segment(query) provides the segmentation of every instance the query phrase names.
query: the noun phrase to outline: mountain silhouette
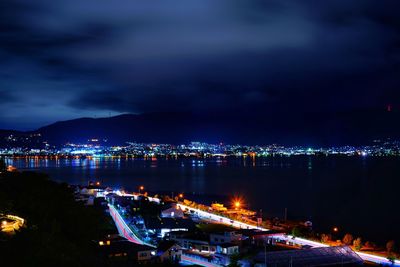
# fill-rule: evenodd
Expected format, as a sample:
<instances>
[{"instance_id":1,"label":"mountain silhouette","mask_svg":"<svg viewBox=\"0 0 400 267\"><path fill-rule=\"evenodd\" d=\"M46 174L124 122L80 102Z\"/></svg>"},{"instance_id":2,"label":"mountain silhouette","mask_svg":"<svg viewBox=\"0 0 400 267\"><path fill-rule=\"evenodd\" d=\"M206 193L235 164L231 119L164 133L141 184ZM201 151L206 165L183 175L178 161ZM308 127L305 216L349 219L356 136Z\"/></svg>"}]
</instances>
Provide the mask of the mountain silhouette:
<instances>
[{"instance_id":1,"label":"mountain silhouette","mask_svg":"<svg viewBox=\"0 0 400 267\"><path fill-rule=\"evenodd\" d=\"M400 112L380 110L361 110L353 112L331 113L285 114L277 113L272 110L250 110L245 112L232 110L228 112L209 113L179 112L166 112L139 114L127 114L104 118L82 118L57 122L32 131L24 132L5 130L0 131L1 146L10 145L10 135L16 136L22 139L33 136L37 137L36 143L47 142L52 145L61 145L69 142L74 143L84 143L94 138L104 141L110 145L122 145L129 141L179 144L194 141L201 141L215 143L223 142L234 144L266 144L277 143L289 145L301 145L324 146L350 144L356 145L370 143L373 139L388 138L398 139L400 135L399 126Z\"/></svg>"}]
</instances>

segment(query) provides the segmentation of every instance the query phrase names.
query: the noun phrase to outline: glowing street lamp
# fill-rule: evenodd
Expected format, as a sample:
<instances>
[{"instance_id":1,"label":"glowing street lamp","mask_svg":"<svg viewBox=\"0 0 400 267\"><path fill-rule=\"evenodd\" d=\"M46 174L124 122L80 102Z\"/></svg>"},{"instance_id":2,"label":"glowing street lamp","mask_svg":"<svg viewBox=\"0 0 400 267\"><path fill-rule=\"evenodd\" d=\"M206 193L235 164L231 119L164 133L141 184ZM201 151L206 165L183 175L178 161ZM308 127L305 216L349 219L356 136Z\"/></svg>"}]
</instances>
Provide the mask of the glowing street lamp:
<instances>
[{"instance_id":1,"label":"glowing street lamp","mask_svg":"<svg viewBox=\"0 0 400 267\"><path fill-rule=\"evenodd\" d=\"M237 210L242 207L244 202L243 199L244 198L238 197L234 197L232 200L231 204L234 209Z\"/></svg>"},{"instance_id":2,"label":"glowing street lamp","mask_svg":"<svg viewBox=\"0 0 400 267\"><path fill-rule=\"evenodd\" d=\"M139 189L139 194L144 190L144 186L140 186Z\"/></svg>"},{"instance_id":3,"label":"glowing street lamp","mask_svg":"<svg viewBox=\"0 0 400 267\"><path fill-rule=\"evenodd\" d=\"M334 227L333 230L334 232L338 232L339 231L338 227Z\"/></svg>"},{"instance_id":4,"label":"glowing street lamp","mask_svg":"<svg viewBox=\"0 0 400 267\"><path fill-rule=\"evenodd\" d=\"M234 205L237 210L241 205L242 204L238 201L235 201Z\"/></svg>"},{"instance_id":5,"label":"glowing street lamp","mask_svg":"<svg viewBox=\"0 0 400 267\"><path fill-rule=\"evenodd\" d=\"M183 193L179 194L179 198L183 198L183 194L181 194Z\"/></svg>"},{"instance_id":6,"label":"glowing street lamp","mask_svg":"<svg viewBox=\"0 0 400 267\"><path fill-rule=\"evenodd\" d=\"M2 220L2 225L5 226L7 225L7 221L5 219L3 222Z\"/></svg>"}]
</instances>

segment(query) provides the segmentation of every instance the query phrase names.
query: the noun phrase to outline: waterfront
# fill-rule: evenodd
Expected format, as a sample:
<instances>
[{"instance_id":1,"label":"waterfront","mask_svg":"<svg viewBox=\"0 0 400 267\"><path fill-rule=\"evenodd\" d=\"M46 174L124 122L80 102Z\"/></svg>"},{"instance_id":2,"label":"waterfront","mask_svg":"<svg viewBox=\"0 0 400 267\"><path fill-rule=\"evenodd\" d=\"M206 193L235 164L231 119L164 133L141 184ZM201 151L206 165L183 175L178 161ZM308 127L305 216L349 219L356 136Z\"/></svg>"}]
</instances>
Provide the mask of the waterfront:
<instances>
[{"instance_id":1,"label":"waterfront","mask_svg":"<svg viewBox=\"0 0 400 267\"><path fill-rule=\"evenodd\" d=\"M342 157L303 157L274 157L253 159L249 158L191 159L133 159L117 158L67 159L54 160L44 159L7 159L7 163L22 169L39 170L48 173L54 180L72 183L83 184L90 180L99 180L105 185L135 190L139 185L143 185L149 190L154 191L195 193L197 195L208 194L210 200L217 196L227 199L233 196L242 196L253 210L263 209L264 215L283 217L285 207L288 208L288 219L311 219L317 229L326 232L334 226L339 226L342 233L350 232L355 236L362 236L364 240L378 241L383 243L390 239L400 240L399 230L393 226L400 224L400 219L396 212L398 205L396 193L399 185L400 159L396 158Z\"/></svg>"}]
</instances>

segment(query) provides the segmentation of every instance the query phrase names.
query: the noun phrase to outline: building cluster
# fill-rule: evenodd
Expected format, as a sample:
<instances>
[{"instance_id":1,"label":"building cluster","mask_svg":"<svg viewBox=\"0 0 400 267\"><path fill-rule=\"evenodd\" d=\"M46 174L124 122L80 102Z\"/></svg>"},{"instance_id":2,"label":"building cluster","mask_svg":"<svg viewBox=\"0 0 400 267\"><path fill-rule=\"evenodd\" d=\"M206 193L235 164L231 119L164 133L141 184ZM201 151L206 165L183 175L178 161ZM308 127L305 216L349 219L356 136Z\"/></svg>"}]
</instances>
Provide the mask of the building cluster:
<instances>
[{"instance_id":1,"label":"building cluster","mask_svg":"<svg viewBox=\"0 0 400 267\"><path fill-rule=\"evenodd\" d=\"M344 146L316 148L301 146L263 145L246 145L212 144L200 142L194 142L179 145L167 144L140 143L130 142L120 146L108 146L106 142L101 142L97 139L91 139L83 144L77 144L69 143L59 147L49 145L47 142L41 142L39 147L37 140L38 136L32 136L28 135L24 137L23 143L17 141L23 137L20 137L16 140L11 134L6 140L12 140L6 145L0 145L0 155L9 156L47 156L70 157L85 157L89 156L100 157L116 156L133 157L241 157L263 157L279 155L284 156L309 155L335 155L358 156L400 156L400 142L388 140L374 140L371 145L361 146Z\"/></svg>"}]
</instances>

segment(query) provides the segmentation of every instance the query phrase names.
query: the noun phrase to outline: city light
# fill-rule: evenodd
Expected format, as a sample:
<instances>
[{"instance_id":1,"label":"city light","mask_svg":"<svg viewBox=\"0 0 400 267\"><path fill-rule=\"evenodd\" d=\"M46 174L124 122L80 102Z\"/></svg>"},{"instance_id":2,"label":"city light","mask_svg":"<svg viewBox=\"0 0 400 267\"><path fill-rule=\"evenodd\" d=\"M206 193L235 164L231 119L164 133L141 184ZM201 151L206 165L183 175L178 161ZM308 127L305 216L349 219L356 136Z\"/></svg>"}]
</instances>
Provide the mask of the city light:
<instances>
[{"instance_id":1,"label":"city light","mask_svg":"<svg viewBox=\"0 0 400 267\"><path fill-rule=\"evenodd\" d=\"M333 230L334 232L338 232L339 231L338 227L334 227Z\"/></svg>"},{"instance_id":2,"label":"city light","mask_svg":"<svg viewBox=\"0 0 400 267\"><path fill-rule=\"evenodd\" d=\"M41 156L47 157L48 156L72 158L80 159L81 158L93 159L99 157L119 157L123 156L128 157L143 157L176 156L181 156L190 157L195 156L200 158L207 157L226 157L230 156L239 157L243 157L250 156L254 158L259 157L267 157L275 155L295 156L304 155L340 155L368 157L387 156L400 156L400 142L392 140L375 140L372 145L354 146L323 147L317 148L301 146L287 146L273 144L261 146L259 145L238 145L222 144L224 145L196 142L191 142L188 144L175 145L171 144L153 144L128 142L127 146L117 146L95 145L91 143L74 144L68 143L61 147L52 146L46 143L44 147L40 149L33 147L19 148L21 147L13 147L11 143L9 148L4 148L0 149L0 155L11 155L40 157ZM204 166L203 162L194 162L192 166L199 167ZM10 167L8 171L12 171Z\"/></svg>"}]
</instances>

